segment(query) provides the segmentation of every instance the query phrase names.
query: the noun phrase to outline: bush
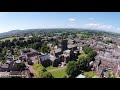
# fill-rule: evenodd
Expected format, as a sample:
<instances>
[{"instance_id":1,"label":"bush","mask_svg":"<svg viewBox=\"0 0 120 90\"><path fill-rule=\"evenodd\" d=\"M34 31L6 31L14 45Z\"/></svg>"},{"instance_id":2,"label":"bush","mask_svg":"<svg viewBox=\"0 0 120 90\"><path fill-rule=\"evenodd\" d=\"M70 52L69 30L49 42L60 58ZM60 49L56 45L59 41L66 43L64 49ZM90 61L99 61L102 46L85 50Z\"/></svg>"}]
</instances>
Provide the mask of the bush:
<instances>
[{"instance_id":1,"label":"bush","mask_svg":"<svg viewBox=\"0 0 120 90\"><path fill-rule=\"evenodd\" d=\"M17 70L21 70L25 69L26 65L22 62L22 63L17 64Z\"/></svg>"}]
</instances>

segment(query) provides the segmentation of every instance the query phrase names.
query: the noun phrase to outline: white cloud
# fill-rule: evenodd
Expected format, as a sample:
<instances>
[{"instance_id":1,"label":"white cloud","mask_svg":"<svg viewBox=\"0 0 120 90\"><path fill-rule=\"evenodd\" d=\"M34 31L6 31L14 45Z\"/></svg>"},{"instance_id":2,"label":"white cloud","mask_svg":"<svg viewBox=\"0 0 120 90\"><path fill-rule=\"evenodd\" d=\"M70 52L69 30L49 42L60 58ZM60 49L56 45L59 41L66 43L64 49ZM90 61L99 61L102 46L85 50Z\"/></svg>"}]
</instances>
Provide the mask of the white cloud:
<instances>
[{"instance_id":1,"label":"white cloud","mask_svg":"<svg viewBox=\"0 0 120 90\"><path fill-rule=\"evenodd\" d=\"M90 23L88 24L80 25L81 28L93 29L102 30L115 32L119 32L120 34L120 28L119 27L115 27L111 25L105 24L100 24L94 23Z\"/></svg>"},{"instance_id":2,"label":"white cloud","mask_svg":"<svg viewBox=\"0 0 120 90\"><path fill-rule=\"evenodd\" d=\"M115 27L111 25L107 24L102 24L94 23L90 23L88 24L79 24L81 25L75 24L68 24L65 26L70 28L70 27L74 28L78 28L91 29L101 30L113 32L120 33L120 27Z\"/></svg>"},{"instance_id":3,"label":"white cloud","mask_svg":"<svg viewBox=\"0 0 120 90\"><path fill-rule=\"evenodd\" d=\"M90 20L94 20L96 18L87 18Z\"/></svg>"},{"instance_id":4,"label":"white cloud","mask_svg":"<svg viewBox=\"0 0 120 90\"><path fill-rule=\"evenodd\" d=\"M77 19L73 18L70 18L67 20L71 21L75 21Z\"/></svg>"}]
</instances>

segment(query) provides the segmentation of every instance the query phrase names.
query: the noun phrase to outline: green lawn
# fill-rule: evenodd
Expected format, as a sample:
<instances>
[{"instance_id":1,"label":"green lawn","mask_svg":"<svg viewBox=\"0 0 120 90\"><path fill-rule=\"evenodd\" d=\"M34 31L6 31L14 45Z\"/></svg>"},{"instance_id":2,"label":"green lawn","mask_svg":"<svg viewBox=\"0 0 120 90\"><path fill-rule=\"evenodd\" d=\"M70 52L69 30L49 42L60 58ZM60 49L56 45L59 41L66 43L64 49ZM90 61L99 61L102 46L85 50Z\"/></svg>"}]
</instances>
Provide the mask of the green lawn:
<instances>
[{"instance_id":1,"label":"green lawn","mask_svg":"<svg viewBox=\"0 0 120 90\"><path fill-rule=\"evenodd\" d=\"M67 75L66 72L66 68L63 68L63 69L51 72L51 73L54 77L55 78L62 78Z\"/></svg>"},{"instance_id":2,"label":"green lawn","mask_svg":"<svg viewBox=\"0 0 120 90\"><path fill-rule=\"evenodd\" d=\"M84 75L89 78L94 78L98 77L94 72L90 71L88 72L84 72Z\"/></svg>"},{"instance_id":3,"label":"green lawn","mask_svg":"<svg viewBox=\"0 0 120 90\"><path fill-rule=\"evenodd\" d=\"M48 70L59 68L57 67L50 66L45 69Z\"/></svg>"},{"instance_id":4,"label":"green lawn","mask_svg":"<svg viewBox=\"0 0 120 90\"><path fill-rule=\"evenodd\" d=\"M99 76L95 75L91 78L99 78Z\"/></svg>"}]
</instances>

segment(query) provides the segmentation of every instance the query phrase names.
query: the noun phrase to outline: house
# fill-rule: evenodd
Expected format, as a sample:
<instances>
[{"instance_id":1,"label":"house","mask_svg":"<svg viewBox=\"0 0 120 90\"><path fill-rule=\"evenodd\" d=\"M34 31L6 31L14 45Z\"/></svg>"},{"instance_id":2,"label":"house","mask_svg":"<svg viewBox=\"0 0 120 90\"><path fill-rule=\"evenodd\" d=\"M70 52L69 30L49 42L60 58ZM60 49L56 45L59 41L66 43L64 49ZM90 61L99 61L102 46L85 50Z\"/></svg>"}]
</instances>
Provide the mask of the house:
<instances>
[{"instance_id":1,"label":"house","mask_svg":"<svg viewBox=\"0 0 120 90\"><path fill-rule=\"evenodd\" d=\"M10 74L9 73L10 78L22 78L22 75L20 71L11 71L9 72Z\"/></svg>"},{"instance_id":2,"label":"house","mask_svg":"<svg viewBox=\"0 0 120 90\"><path fill-rule=\"evenodd\" d=\"M50 43L49 43L46 45L50 48L52 48L53 45Z\"/></svg>"},{"instance_id":3,"label":"house","mask_svg":"<svg viewBox=\"0 0 120 90\"><path fill-rule=\"evenodd\" d=\"M67 50L63 51L63 54L62 55L64 59L61 61L65 61L68 62L70 60L74 60L78 57L79 53L79 50Z\"/></svg>"},{"instance_id":4,"label":"house","mask_svg":"<svg viewBox=\"0 0 120 90\"><path fill-rule=\"evenodd\" d=\"M22 61L26 62L27 60L27 56L25 55L21 55L23 56L19 56L19 59Z\"/></svg>"},{"instance_id":5,"label":"house","mask_svg":"<svg viewBox=\"0 0 120 90\"><path fill-rule=\"evenodd\" d=\"M62 52L65 50L67 50L67 46L68 40L64 39L63 38L61 44Z\"/></svg>"},{"instance_id":6,"label":"house","mask_svg":"<svg viewBox=\"0 0 120 90\"><path fill-rule=\"evenodd\" d=\"M6 72L10 71L9 66L8 64L1 64L0 67L0 72L5 72L8 71Z\"/></svg>"},{"instance_id":7,"label":"house","mask_svg":"<svg viewBox=\"0 0 120 90\"><path fill-rule=\"evenodd\" d=\"M49 53L57 57L62 54L62 52L61 48L57 48L53 50Z\"/></svg>"},{"instance_id":8,"label":"house","mask_svg":"<svg viewBox=\"0 0 120 90\"><path fill-rule=\"evenodd\" d=\"M60 64L60 59L52 55L49 55L51 64L53 67L58 66L59 62Z\"/></svg>"},{"instance_id":9,"label":"house","mask_svg":"<svg viewBox=\"0 0 120 90\"><path fill-rule=\"evenodd\" d=\"M67 63L71 58L70 59L71 51L72 50L66 50L64 51L63 52L62 57L62 61Z\"/></svg>"},{"instance_id":10,"label":"house","mask_svg":"<svg viewBox=\"0 0 120 90\"><path fill-rule=\"evenodd\" d=\"M74 44L76 42L74 40L70 39L68 39L68 44Z\"/></svg>"},{"instance_id":11,"label":"house","mask_svg":"<svg viewBox=\"0 0 120 90\"><path fill-rule=\"evenodd\" d=\"M26 55L29 57L38 55L38 52L34 50L29 48L25 48L25 49L21 51L21 56Z\"/></svg>"},{"instance_id":12,"label":"house","mask_svg":"<svg viewBox=\"0 0 120 90\"><path fill-rule=\"evenodd\" d=\"M62 54L70 54L71 50L66 50L62 52L64 53Z\"/></svg>"},{"instance_id":13,"label":"house","mask_svg":"<svg viewBox=\"0 0 120 90\"><path fill-rule=\"evenodd\" d=\"M27 53L28 58L29 57L33 57L38 55L38 52L34 50L31 50L31 52Z\"/></svg>"},{"instance_id":14,"label":"house","mask_svg":"<svg viewBox=\"0 0 120 90\"><path fill-rule=\"evenodd\" d=\"M62 54L62 61L66 63L70 60L70 55L64 54Z\"/></svg>"},{"instance_id":15,"label":"house","mask_svg":"<svg viewBox=\"0 0 120 90\"><path fill-rule=\"evenodd\" d=\"M26 54L32 51L28 48L26 48L23 50L22 51L23 54Z\"/></svg>"},{"instance_id":16,"label":"house","mask_svg":"<svg viewBox=\"0 0 120 90\"><path fill-rule=\"evenodd\" d=\"M77 50L77 45L76 44L72 45L68 44L70 45L67 45L68 49L71 50Z\"/></svg>"},{"instance_id":17,"label":"house","mask_svg":"<svg viewBox=\"0 0 120 90\"><path fill-rule=\"evenodd\" d=\"M74 53L74 57L73 57L75 60L78 59L79 53L80 55L79 50L75 50Z\"/></svg>"},{"instance_id":18,"label":"house","mask_svg":"<svg viewBox=\"0 0 120 90\"><path fill-rule=\"evenodd\" d=\"M20 60L16 60L15 63L19 64L19 63L23 62Z\"/></svg>"},{"instance_id":19,"label":"house","mask_svg":"<svg viewBox=\"0 0 120 90\"><path fill-rule=\"evenodd\" d=\"M41 55L40 54L38 63L40 63L45 67L50 66L50 58L48 54L44 55Z\"/></svg>"},{"instance_id":20,"label":"house","mask_svg":"<svg viewBox=\"0 0 120 90\"><path fill-rule=\"evenodd\" d=\"M12 71L6 72L8 71L4 72L0 72L0 78L32 78L29 70L23 70L22 72L20 71Z\"/></svg>"},{"instance_id":21,"label":"house","mask_svg":"<svg viewBox=\"0 0 120 90\"><path fill-rule=\"evenodd\" d=\"M9 67L10 71L14 71L15 69L14 64L15 66L15 61L11 61L9 64Z\"/></svg>"},{"instance_id":22,"label":"house","mask_svg":"<svg viewBox=\"0 0 120 90\"><path fill-rule=\"evenodd\" d=\"M6 64L10 64L11 62L12 61L8 60L7 59Z\"/></svg>"}]
</instances>

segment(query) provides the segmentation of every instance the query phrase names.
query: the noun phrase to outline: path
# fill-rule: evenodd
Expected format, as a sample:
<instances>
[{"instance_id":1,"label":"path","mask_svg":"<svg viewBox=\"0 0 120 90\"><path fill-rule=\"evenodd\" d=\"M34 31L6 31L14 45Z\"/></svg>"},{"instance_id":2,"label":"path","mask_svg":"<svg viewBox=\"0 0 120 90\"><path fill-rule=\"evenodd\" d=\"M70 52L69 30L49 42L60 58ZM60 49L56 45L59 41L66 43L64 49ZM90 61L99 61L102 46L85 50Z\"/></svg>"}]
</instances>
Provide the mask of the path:
<instances>
[{"instance_id":1,"label":"path","mask_svg":"<svg viewBox=\"0 0 120 90\"><path fill-rule=\"evenodd\" d=\"M65 67L61 67L54 69L49 70L47 71L52 72L60 70L66 68L68 66L63 66Z\"/></svg>"},{"instance_id":2,"label":"path","mask_svg":"<svg viewBox=\"0 0 120 90\"><path fill-rule=\"evenodd\" d=\"M25 62L25 65L29 67L28 69L29 69L31 73L35 73L35 69L34 71L33 66L27 64L29 63Z\"/></svg>"}]
</instances>

